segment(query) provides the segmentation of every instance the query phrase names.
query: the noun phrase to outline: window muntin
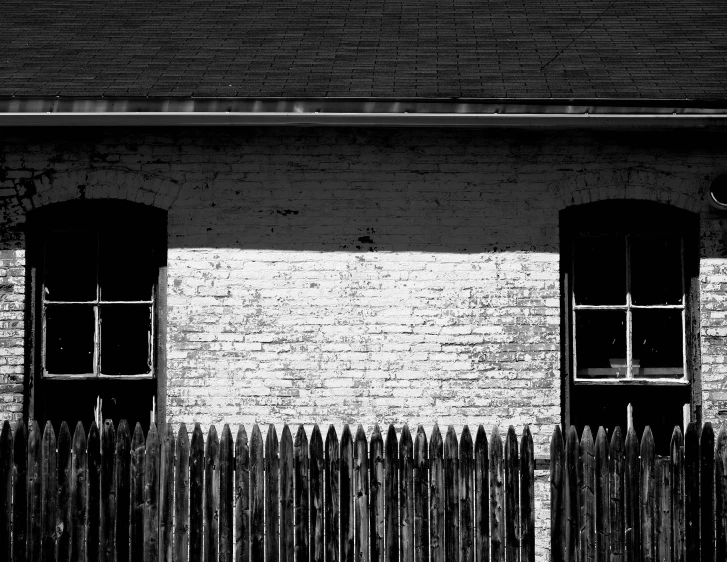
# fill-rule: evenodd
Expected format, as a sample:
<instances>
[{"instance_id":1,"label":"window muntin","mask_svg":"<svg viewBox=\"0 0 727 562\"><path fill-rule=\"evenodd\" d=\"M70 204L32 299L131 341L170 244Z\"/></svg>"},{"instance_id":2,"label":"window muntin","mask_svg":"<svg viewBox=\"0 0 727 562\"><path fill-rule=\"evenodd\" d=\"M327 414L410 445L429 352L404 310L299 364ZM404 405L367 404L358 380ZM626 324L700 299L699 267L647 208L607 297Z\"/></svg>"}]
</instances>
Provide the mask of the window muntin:
<instances>
[{"instance_id":1,"label":"window muntin","mask_svg":"<svg viewBox=\"0 0 727 562\"><path fill-rule=\"evenodd\" d=\"M686 349L686 307L683 248L685 243L681 236L655 232L647 233L639 232L625 234L579 233L574 236L572 251L572 328L574 381L644 381L687 382Z\"/></svg>"}]
</instances>

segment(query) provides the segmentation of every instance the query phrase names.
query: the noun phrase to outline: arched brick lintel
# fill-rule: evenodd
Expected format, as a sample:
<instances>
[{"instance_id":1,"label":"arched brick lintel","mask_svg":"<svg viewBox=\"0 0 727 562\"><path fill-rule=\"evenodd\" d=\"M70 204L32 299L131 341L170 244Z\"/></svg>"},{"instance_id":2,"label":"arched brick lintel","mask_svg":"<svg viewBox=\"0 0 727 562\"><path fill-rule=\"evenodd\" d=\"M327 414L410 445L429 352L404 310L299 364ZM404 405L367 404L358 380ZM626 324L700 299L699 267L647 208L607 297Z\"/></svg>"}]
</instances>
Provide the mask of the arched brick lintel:
<instances>
[{"instance_id":1,"label":"arched brick lintel","mask_svg":"<svg viewBox=\"0 0 727 562\"><path fill-rule=\"evenodd\" d=\"M42 175L32 179L32 184L18 194L22 204L28 209L38 208L49 204L79 199L121 199L169 210L179 194L180 186L177 182L164 178L148 175L137 171L120 169L100 169L98 170L78 170L49 175Z\"/></svg>"}]
</instances>

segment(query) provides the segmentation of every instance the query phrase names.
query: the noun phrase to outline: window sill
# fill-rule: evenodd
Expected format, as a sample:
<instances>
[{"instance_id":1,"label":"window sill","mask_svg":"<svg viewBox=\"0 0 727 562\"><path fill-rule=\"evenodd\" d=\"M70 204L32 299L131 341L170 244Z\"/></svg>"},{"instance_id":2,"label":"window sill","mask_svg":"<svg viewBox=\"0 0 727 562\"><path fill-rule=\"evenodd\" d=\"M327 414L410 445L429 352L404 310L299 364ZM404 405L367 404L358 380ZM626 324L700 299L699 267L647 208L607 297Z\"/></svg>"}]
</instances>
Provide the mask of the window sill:
<instances>
[{"instance_id":1,"label":"window sill","mask_svg":"<svg viewBox=\"0 0 727 562\"><path fill-rule=\"evenodd\" d=\"M575 385L589 386L601 386L605 385L614 386L622 385L629 386L685 386L689 385L689 380L684 378L675 379L673 378L663 378L652 377L648 378L636 378L630 379L622 378L618 379L612 378L577 378L573 381Z\"/></svg>"},{"instance_id":2,"label":"window sill","mask_svg":"<svg viewBox=\"0 0 727 562\"><path fill-rule=\"evenodd\" d=\"M147 380L154 379L156 375L152 374L131 375L101 375L81 374L77 375L73 374L43 374L42 378L46 380L85 381L92 380L114 380L118 381L131 380Z\"/></svg>"}]
</instances>

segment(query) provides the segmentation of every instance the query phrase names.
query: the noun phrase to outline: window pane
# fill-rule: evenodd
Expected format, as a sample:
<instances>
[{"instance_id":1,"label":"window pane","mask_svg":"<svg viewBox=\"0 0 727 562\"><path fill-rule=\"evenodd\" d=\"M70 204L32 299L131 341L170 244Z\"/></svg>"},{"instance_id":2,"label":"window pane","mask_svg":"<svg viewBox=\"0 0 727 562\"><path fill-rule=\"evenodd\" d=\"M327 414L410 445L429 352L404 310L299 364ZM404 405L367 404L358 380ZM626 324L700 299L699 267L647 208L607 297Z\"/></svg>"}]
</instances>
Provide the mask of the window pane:
<instances>
[{"instance_id":1,"label":"window pane","mask_svg":"<svg viewBox=\"0 0 727 562\"><path fill-rule=\"evenodd\" d=\"M577 304L600 305L626 305L626 265L625 238L621 236L578 237L575 242L574 255L574 291Z\"/></svg>"},{"instance_id":2,"label":"window pane","mask_svg":"<svg viewBox=\"0 0 727 562\"><path fill-rule=\"evenodd\" d=\"M105 375L122 375L145 374L151 372L151 308L147 305L109 305L101 308L101 373Z\"/></svg>"},{"instance_id":3,"label":"window pane","mask_svg":"<svg viewBox=\"0 0 727 562\"><path fill-rule=\"evenodd\" d=\"M94 301L96 297L96 265L97 237L95 232L51 232L46 240L45 257L45 276L44 281L45 299L55 301Z\"/></svg>"},{"instance_id":4,"label":"window pane","mask_svg":"<svg viewBox=\"0 0 727 562\"><path fill-rule=\"evenodd\" d=\"M138 233L126 233L122 235L109 234L102 237L100 246L101 266L100 271L101 299L111 301L128 300L151 300L156 273L153 262L153 255L149 238Z\"/></svg>"},{"instance_id":5,"label":"window pane","mask_svg":"<svg viewBox=\"0 0 727 562\"><path fill-rule=\"evenodd\" d=\"M626 376L626 311L600 310L596 311L576 311L576 322L575 345L578 375L582 377L609 377Z\"/></svg>"},{"instance_id":6,"label":"window pane","mask_svg":"<svg viewBox=\"0 0 727 562\"><path fill-rule=\"evenodd\" d=\"M682 304L682 294L681 244L679 237L673 237L640 235L631 237L631 274L633 303L637 305L672 304Z\"/></svg>"},{"instance_id":7,"label":"window pane","mask_svg":"<svg viewBox=\"0 0 727 562\"><path fill-rule=\"evenodd\" d=\"M45 368L49 374L93 374L94 337L95 325L94 311L92 306L57 305L46 308L46 347Z\"/></svg>"},{"instance_id":8,"label":"window pane","mask_svg":"<svg viewBox=\"0 0 727 562\"><path fill-rule=\"evenodd\" d=\"M681 312L677 310L633 310L633 356L635 361L639 359L639 371L634 373L635 376L681 377L683 373L683 333Z\"/></svg>"}]
</instances>

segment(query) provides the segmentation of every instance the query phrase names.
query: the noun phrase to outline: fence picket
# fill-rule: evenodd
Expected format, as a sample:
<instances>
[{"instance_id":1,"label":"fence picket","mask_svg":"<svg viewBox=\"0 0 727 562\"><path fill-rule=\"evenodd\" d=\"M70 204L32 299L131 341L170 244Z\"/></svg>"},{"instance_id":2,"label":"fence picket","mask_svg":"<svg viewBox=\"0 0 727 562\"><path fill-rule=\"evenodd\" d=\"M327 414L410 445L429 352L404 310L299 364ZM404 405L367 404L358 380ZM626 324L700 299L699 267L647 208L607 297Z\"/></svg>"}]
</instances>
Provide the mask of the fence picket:
<instances>
[{"instance_id":1,"label":"fence picket","mask_svg":"<svg viewBox=\"0 0 727 562\"><path fill-rule=\"evenodd\" d=\"M354 562L354 537L355 531L353 485L353 470L354 456L352 435L348 424L345 424L342 433L340 445L340 489L340 558L341 562Z\"/></svg>"},{"instance_id":2,"label":"fence picket","mask_svg":"<svg viewBox=\"0 0 727 562\"><path fill-rule=\"evenodd\" d=\"M578 469L579 486L579 501L580 511L579 524L580 528L579 545L580 560L584 562L593 560L595 556L595 469L594 462L595 458L593 437L589 426L585 426L580 441Z\"/></svg>"},{"instance_id":3,"label":"fence picket","mask_svg":"<svg viewBox=\"0 0 727 562\"><path fill-rule=\"evenodd\" d=\"M506 552L505 556L506 562L519 562L520 544L519 481L519 460L517 436L513 426L509 426L506 438L504 452L505 496L505 528Z\"/></svg>"},{"instance_id":4,"label":"fence picket","mask_svg":"<svg viewBox=\"0 0 727 562\"><path fill-rule=\"evenodd\" d=\"M74 432L71 457L71 473L69 493L70 497L70 562L86 562L86 545L85 536L87 512L86 507L87 455L87 444L85 432L82 423L79 421Z\"/></svg>"},{"instance_id":5,"label":"fence picket","mask_svg":"<svg viewBox=\"0 0 727 562\"><path fill-rule=\"evenodd\" d=\"M609 475L609 447L605 430L602 425L598 430L595 443L595 526L595 542L596 562L609 562L610 538L611 534L609 512L610 508Z\"/></svg>"},{"instance_id":6,"label":"fence picket","mask_svg":"<svg viewBox=\"0 0 727 562\"><path fill-rule=\"evenodd\" d=\"M655 551L656 559L660 562L672 562L672 544L671 527L672 517L671 489L670 460L667 458L657 458L655 462L655 503L654 510L655 520L654 524L655 532Z\"/></svg>"},{"instance_id":7,"label":"fence picket","mask_svg":"<svg viewBox=\"0 0 727 562\"><path fill-rule=\"evenodd\" d=\"M24 423L21 419L16 426L13 442L14 451L13 456L13 517L12 521L13 557L13 562L25 562L26 558L27 512L27 431Z\"/></svg>"},{"instance_id":8,"label":"fence picket","mask_svg":"<svg viewBox=\"0 0 727 562\"><path fill-rule=\"evenodd\" d=\"M3 423L0 433L0 559L5 560L11 560L12 544L11 524L12 520L12 496L13 474L13 434L9 423L6 419Z\"/></svg>"},{"instance_id":9,"label":"fence picket","mask_svg":"<svg viewBox=\"0 0 727 562\"><path fill-rule=\"evenodd\" d=\"M235 497L235 562L250 562L250 453L248 439L245 428L241 425L238 429L235 445L235 486L236 490Z\"/></svg>"},{"instance_id":10,"label":"fence picket","mask_svg":"<svg viewBox=\"0 0 727 562\"><path fill-rule=\"evenodd\" d=\"M686 530L685 534L686 544L686 562L700 562L699 519L700 515L699 496L700 491L699 482L699 464L700 458L698 425L694 422L690 422L687 427L685 438L685 520Z\"/></svg>"},{"instance_id":11,"label":"fence picket","mask_svg":"<svg viewBox=\"0 0 727 562\"><path fill-rule=\"evenodd\" d=\"M42 447L41 516L41 548L42 552L41 559L45 562L55 562L56 558L55 537L56 533L55 522L57 505L56 501L57 487L57 466L56 439L52 424L48 421L43 434ZM0 460L3 455L2 437L0 435ZM1 467L0 469L0 487L4 481ZM0 555L2 559L9 560L9 552L7 558ZM4 504L0 499L0 507ZM6 552L0 549L0 553Z\"/></svg>"},{"instance_id":12,"label":"fence picket","mask_svg":"<svg viewBox=\"0 0 727 562\"><path fill-rule=\"evenodd\" d=\"M115 550L115 526L117 505L115 479L115 461L116 433L112 420L105 420L101 435L101 460L100 483L100 525L99 548L101 562L114 562ZM44 562L51 562L50 558Z\"/></svg>"},{"instance_id":13,"label":"fence picket","mask_svg":"<svg viewBox=\"0 0 727 562\"><path fill-rule=\"evenodd\" d=\"M684 441L682 431L679 426L675 426L672 436L670 446L670 463L672 490L672 554L674 562L685 562L685 512L684 489Z\"/></svg>"},{"instance_id":14,"label":"fence picket","mask_svg":"<svg viewBox=\"0 0 727 562\"><path fill-rule=\"evenodd\" d=\"M293 562L294 556L294 537L295 533L294 514L294 492L293 445L292 436L288 425L284 424L280 442L280 487L279 491L280 513L280 562Z\"/></svg>"},{"instance_id":15,"label":"fence picket","mask_svg":"<svg viewBox=\"0 0 727 562\"><path fill-rule=\"evenodd\" d=\"M334 426L330 424L327 434L325 444L324 482L325 494L325 537L326 549L325 562L339 562L339 527L340 515L339 508L340 490L339 486L340 464L340 454L338 438Z\"/></svg>"},{"instance_id":16,"label":"fence picket","mask_svg":"<svg viewBox=\"0 0 727 562\"><path fill-rule=\"evenodd\" d=\"M280 515L279 474L279 454L277 433L274 424L269 424L265 444L265 480L265 523L264 527L265 537L265 562L278 562L279 554L279 519Z\"/></svg>"},{"instance_id":17,"label":"fence picket","mask_svg":"<svg viewBox=\"0 0 727 562\"><path fill-rule=\"evenodd\" d=\"M89 562L97 562L99 558L99 549L101 518L100 510L101 506L100 500L101 496L101 438L98 427L94 420L89 430L87 445L87 501L86 544L87 558Z\"/></svg>"},{"instance_id":18,"label":"fence picket","mask_svg":"<svg viewBox=\"0 0 727 562\"><path fill-rule=\"evenodd\" d=\"M700 487L701 527L700 537L701 541L701 562L715 562L714 542L715 534L714 489L714 432L710 422L704 422L700 438Z\"/></svg>"},{"instance_id":19,"label":"fence picket","mask_svg":"<svg viewBox=\"0 0 727 562\"><path fill-rule=\"evenodd\" d=\"M189 478L190 441L186 426L183 422L179 428L176 440L176 454L174 468L174 492L175 502L174 521L173 562L187 562L189 558L189 493L190 489Z\"/></svg>"},{"instance_id":20,"label":"fence picket","mask_svg":"<svg viewBox=\"0 0 727 562\"><path fill-rule=\"evenodd\" d=\"M407 424L402 429L399 445L399 478L400 482L399 491L400 506L399 515L399 527L401 562L414 562L414 493L413 470L413 444L411 434Z\"/></svg>"},{"instance_id":21,"label":"fence picket","mask_svg":"<svg viewBox=\"0 0 727 562\"><path fill-rule=\"evenodd\" d=\"M392 424L390 423L384 445L385 450L384 463L385 527L385 536L386 547L385 561L390 562L398 562L399 555L398 532L398 519L399 515L398 502L398 446L396 432Z\"/></svg>"},{"instance_id":22,"label":"fence picket","mask_svg":"<svg viewBox=\"0 0 727 562\"><path fill-rule=\"evenodd\" d=\"M642 562L653 562L656 556L655 531L655 456L653 435L649 426L645 427L641 442L641 493L640 497L642 557Z\"/></svg>"},{"instance_id":23,"label":"fence picket","mask_svg":"<svg viewBox=\"0 0 727 562\"><path fill-rule=\"evenodd\" d=\"M130 511L130 562L142 562L144 555L144 507L145 503L144 492L144 486L145 480L144 476L146 449L144 436L140 423L137 423L132 438L131 448L130 481L131 506Z\"/></svg>"},{"instance_id":24,"label":"fence picket","mask_svg":"<svg viewBox=\"0 0 727 562\"><path fill-rule=\"evenodd\" d=\"M520 510L521 520L521 562L535 562L535 509L534 470L535 466L533 442L532 436L528 425L525 425L521 439L520 452L520 492L521 506Z\"/></svg>"},{"instance_id":25,"label":"fence picket","mask_svg":"<svg viewBox=\"0 0 727 562\"><path fill-rule=\"evenodd\" d=\"M158 561L163 562L172 562L173 540L173 516L175 504L174 487L174 472L175 440L171 424L165 424L161 441L159 477L159 548Z\"/></svg>"},{"instance_id":26,"label":"fence picket","mask_svg":"<svg viewBox=\"0 0 727 562\"><path fill-rule=\"evenodd\" d=\"M41 482L42 478L41 471L42 462L41 453L41 434L37 421L33 420L30 424L30 428L28 440L27 479L28 507L28 530L26 552L27 562L40 562L41 552Z\"/></svg>"},{"instance_id":27,"label":"fence picket","mask_svg":"<svg viewBox=\"0 0 727 562\"><path fill-rule=\"evenodd\" d=\"M624 515L624 445L621 428L616 425L611 438L608 463L609 481L609 516L611 531L610 537L611 545L611 562L622 562L624 554L624 534L625 530Z\"/></svg>"},{"instance_id":28,"label":"fence picket","mask_svg":"<svg viewBox=\"0 0 727 562\"><path fill-rule=\"evenodd\" d=\"M355 495L355 554L356 562L369 562L369 514L368 505L369 497L368 474L368 445L363 427L359 424L356 434L354 447L355 455L353 477L353 491Z\"/></svg>"},{"instance_id":29,"label":"fence picket","mask_svg":"<svg viewBox=\"0 0 727 562\"><path fill-rule=\"evenodd\" d=\"M419 426L414 444L413 458L414 522L414 562L429 562L429 518L428 499L429 481L428 458L428 446L426 434L422 426Z\"/></svg>"},{"instance_id":30,"label":"fence picket","mask_svg":"<svg viewBox=\"0 0 727 562\"><path fill-rule=\"evenodd\" d=\"M727 560L727 430L723 424L718 435L715 456L716 511L715 517L716 521L716 560L720 561Z\"/></svg>"},{"instance_id":31,"label":"fence picket","mask_svg":"<svg viewBox=\"0 0 727 562\"><path fill-rule=\"evenodd\" d=\"M430 473L430 543L431 553L430 558L431 562L445 562L444 542L445 538L445 521L443 455L443 443L440 431L437 424L433 428L429 445Z\"/></svg>"},{"instance_id":32,"label":"fence picket","mask_svg":"<svg viewBox=\"0 0 727 562\"><path fill-rule=\"evenodd\" d=\"M155 424L151 422L145 445L144 470L144 507L143 511L144 519L144 530L143 545L144 562L157 562L159 553L158 535L159 531L159 508L158 504L159 494L159 465L160 447L159 436Z\"/></svg>"},{"instance_id":33,"label":"fence picket","mask_svg":"<svg viewBox=\"0 0 727 562\"><path fill-rule=\"evenodd\" d=\"M560 425L556 425L554 429L550 444L550 507L551 511L550 522L551 537L550 538L551 562L565 562L565 556L564 544L565 524L564 485L565 453Z\"/></svg>"},{"instance_id":34,"label":"fence picket","mask_svg":"<svg viewBox=\"0 0 727 562\"><path fill-rule=\"evenodd\" d=\"M295 558L297 562L309 562L311 553L309 516L310 510L309 496L310 492L310 469L308 449L309 449L307 437L304 426L299 424L294 443L294 459L295 503L294 511L295 541Z\"/></svg>"},{"instance_id":35,"label":"fence picket","mask_svg":"<svg viewBox=\"0 0 727 562\"><path fill-rule=\"evenodd\" d=\"M235 483L233 478L234 462L232 437L230 428L228 424L224 424L220 441L219 458L219 562L232 562L233 554L234 525L233 492Z\"/></svg>"},{"instance_id":36,"label":"fence picket","mask_svg":"<svg viewBox=\"0 0 727 562\"><path fill-rule=\"evenodd\" d=\"M444 555L447 561L455 561L459 559L460 551L459 532L460 528L459 497L459 455L457 437L454 427L450 425L445 436L443 449L444 485L445 533L444 537L445 541Z\"/></svg>"},{"instance_id":37,"label":"fence picket","mask_svg":"<svg viewBox=\"0 0 727 562\"><path fill-rule=\"evenodd\" d=\"M204 524L203 534L204 538L204 544L203 553L205 562L217 562L219 533L219 495L220 487L219 464L219 442L216 427L212 424L209 429L205 446L204 473L204 506L203 510Z\"/></svg>"},{"instance_id":38,"label":"fence picket","mask_svg":"<svg viewBox=\"0 0 727 562\"><path fill-rule=\"evenodd\" d=\"M459 561L464 562L474 562L473 528L474 504L474 479L473 469L474 465L472 436L467 425L464 425L460 439L459 460L459 494L460 516L460 550Z\"/></svg>"},{"instance_id":39,"label":"fence picket","mask_svg":"<svg viewBox=\"0 0 727 562\"><path fill-rule=\"evenodd\" d=\"M639 441L633 427L628 427L625 446L624 491L625 521L624 558L625 562L636 562L640 560L641 554L641 545L640 536L641 530L639 500L640 487L639 446Z\"/></svg>"},{"instance_id":40,"label":"fence picket","mask_svg":"<svg viewBox=\"0 0 727 562\"><path fill-rule=\"evenodd\" d=\"M384 562L385 552L385 498L384 487L385 481L384 458L384 444L379 425L375 423L370 442L370 532L371 539L370 550L370 562Z\"/></svg>"},{"instance_id":41,"label":"fence picket","mask_svg":"<svg viewBox=\"0 0 727 562\"><path fill-rule=\"evenodd\" d=\"M505 550L504 504L504 485L503 446L498 427L494 426L490 441L490 518L491 558L492 562L505 562Z\"/></svg>"},{"instance_id":42,"label":"fence picket","mask_svg":"<svg viewBox=\"0 0 727 562\"><path fill-rule=\"evenodd\" d=\"M262 439L262 435L257 424L255 424L252 431L250 445L250 470L249 474L250 480L250 542L251 546L250 555L251 562L264 562L264 547L265 543L264 536L265 529L264 510L265 503L264 494L265 465Z\"/></svg>"},{"instance_id":43,"label":"fence picket","mask_svg":"<svg viewBox=\"0 0 727 562\"><path fill-rule=\"evenodd\" d=\"M201 562L203 554L203 523L204 461L204 438L200 424L196 423L192 433L189 462L189 562Z\"/></svg>"},{"instance_id":44,"label":"fence picket","mask_svg":"<svg viewBox=\"0 0 727 562\"><path fill-rule=\"evenodd\" d=\"M319 426L315 423L311 436L309 448L309 472L310 498L309 502L310 510L310 562L324 562L325 558L324 509L324 455L323 442Z\"/></svg>"},{"instance_id":45,"label":"fence picket","mask_svg":"<svg viewBox=\"0 0 727 562\"><path fill-rule=\"evenodd\" d=\"M115 521L116 553L116 560L120 562L129 560L130 518L131 502L130 504L131 439L129 427L126 420L121 420L118 427L115 446L115 464L114 469L115 495L117 508ZM61 486L62 463L61 443L64 433L62 424L59 436L58 472L59 490ZM64 508L59 495L58 505L59 515ZM60 538L59 540L59 560L60 556ZM66 425L66 434L68 429Z\"/></svg>"}]
</instances>

